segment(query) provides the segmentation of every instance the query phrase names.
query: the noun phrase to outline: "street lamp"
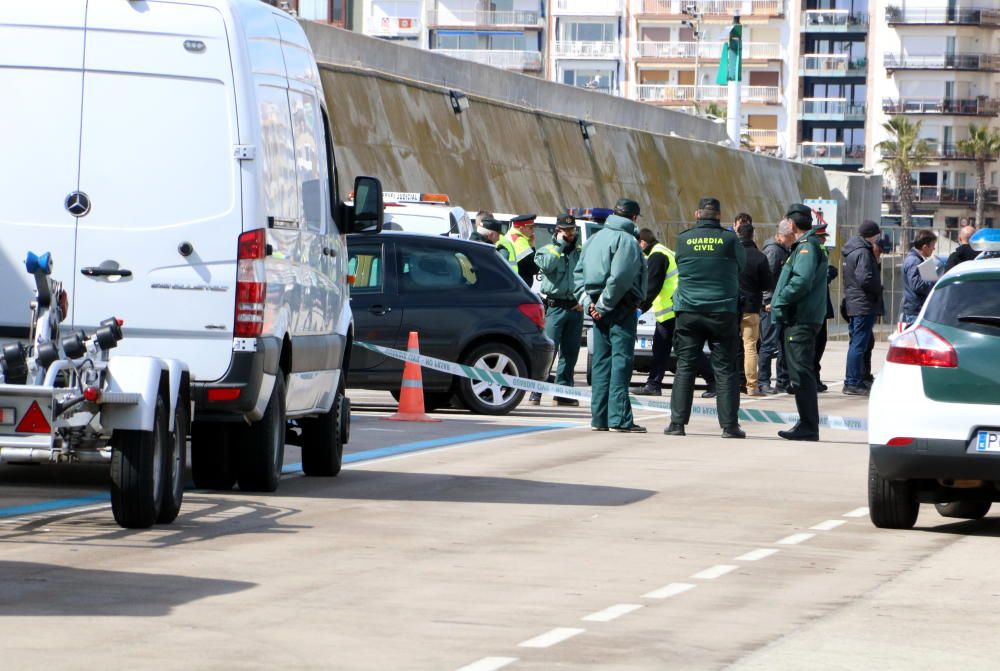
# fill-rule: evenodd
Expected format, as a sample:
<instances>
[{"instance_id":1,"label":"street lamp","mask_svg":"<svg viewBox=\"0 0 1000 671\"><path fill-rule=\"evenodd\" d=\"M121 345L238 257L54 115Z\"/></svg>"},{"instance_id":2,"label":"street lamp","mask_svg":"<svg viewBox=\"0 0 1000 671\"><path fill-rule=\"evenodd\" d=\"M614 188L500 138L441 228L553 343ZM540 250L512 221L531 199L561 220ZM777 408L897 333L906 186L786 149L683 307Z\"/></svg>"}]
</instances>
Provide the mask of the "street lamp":
<instances>
[{"instance_id":1,"label":"street lamp","mask_svg":"<svg viewBox=\"0 0 1000 671\"><path fill-rule=\"evenodd\" d=\"M695 55L695 72L694 103L698 102L699 73L700 67L700 41L703 34L702 25L703 12L699 11L697 5L693 3L687 3L682 10L683 14L692 18L681 21L681 25L685 27L691 27L696 46Z\"/></svg>"}]
</instances>

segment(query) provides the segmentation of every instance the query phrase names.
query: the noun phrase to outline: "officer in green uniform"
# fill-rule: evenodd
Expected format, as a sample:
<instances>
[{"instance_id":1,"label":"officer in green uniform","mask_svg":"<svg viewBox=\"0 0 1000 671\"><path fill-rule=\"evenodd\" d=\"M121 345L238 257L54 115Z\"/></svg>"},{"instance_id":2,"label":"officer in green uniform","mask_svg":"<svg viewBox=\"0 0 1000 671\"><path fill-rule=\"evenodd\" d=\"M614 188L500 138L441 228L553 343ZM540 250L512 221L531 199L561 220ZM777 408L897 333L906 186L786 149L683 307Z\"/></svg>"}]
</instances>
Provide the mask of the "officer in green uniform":
<instances>
[{"instance_id":1,"label":"officer in green uniform","mask_svg":"<svg viewBox=\"0 0 1000 671\"><path fill-rule=\"evenodd\" d=\"M511 221L511 226L506 235L499 239L497 248L508 263L530 288L533 283L534 277L538 270L537 266L534 260L535 251L534 246L534 226L536 217L535 213L515 216Z\"/></svg>"},{"instance_id":2,"label":"officer in green uniform","mask_svg":"<svg viewBox=\"0 0 1000 671\"><path fill-rule=\"evenodd\" d=\"M629 384L632 375L635 339L638 317L636 310L646 291L646 274L642 253L636 238L637 230L634 222L640 214L639 204L623 197L616 204L612 215L607 218L603 228L586 242L574 273L574 292L578 301L594 320L593 326L591 430L645 433L645 428L635 424L629 399Z\"/></svg>"},{"instance_id":3,"label":"officer in green uniform","mask_svg":"<svg viewBox=\"0 0 1000 671\"><path fill-rule=\"evenodd\" d=\"M675 258L679 275L678 287L674 294L674 309L676 313L674 348L677 364L671 395L671 422L664 431L665 435L683 436L691 413L695 377L699 358L706 342L710 345L712 366L715 372L718 395L716 401L723 438L742 438L746 435L738 423L739 397L739 376L737 370L739 350L739 316L738 311L739 275L746 263L745 249L734 232L720 226L721 205L716 198L701 198L695 226L681 233L675 245Z\"/></svg>"},{"instance_id":4,"label":"officer in green uniform","mask_svg":"<svg viewBox=\"0 0 1000 671\"><path fill-rule=\"evenodd\" d=\"M826 317L828 259L820 239L812 229L812 214L810 208L801 204L793 204L785 217L792 222L796 240L788 260L783 267L773 294L772 315L776 322L783 325L783 339L791 389L794 390L799 422L790 430L777 432L780 437L790 440L815 441L819 439L819 418L815 369L815 349L816 337Z\"/></svg>"},{"instance_id":5,"label":"officer in green uniform","mask_svg":"<svg viewBox=\"0 0 1000 671\"><path fill-rule=\"evenodd\" d=\"M583 325L582 307L575 299L573 274L581 255L576 222L572 215L568 214L558 217L553 242L537 251L535 261L542 276L541 289L545 306L545 333L556 345L559 361L555 377L549 376L549 380L571 388L574 384L573 375L579 352ZM553 406L578 406L580 401L572 398L554 397ZM540 401L540 394L532 393L527 403L537 405Z\"/></svg>"}]
</instances>

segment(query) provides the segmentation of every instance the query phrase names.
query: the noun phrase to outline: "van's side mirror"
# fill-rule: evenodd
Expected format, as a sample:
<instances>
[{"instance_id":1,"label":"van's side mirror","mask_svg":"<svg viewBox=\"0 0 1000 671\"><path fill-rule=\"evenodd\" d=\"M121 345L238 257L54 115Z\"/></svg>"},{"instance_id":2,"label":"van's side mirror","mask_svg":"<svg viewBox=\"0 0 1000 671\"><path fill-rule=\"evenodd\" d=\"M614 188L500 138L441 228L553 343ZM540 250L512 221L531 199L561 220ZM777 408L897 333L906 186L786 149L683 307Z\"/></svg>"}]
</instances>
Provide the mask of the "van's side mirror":
<instances>
[{"instance_id":1,"label":"van's side mirror","mask_svg":"<svg viewBox=\"0 0 1000 671\"><path fill-rule=\"evenodd\" d=\"M377 178L360 176L355 178L354 189L354 203L353 210L350 214L350 221L349 232L356 233L378 233L382 230L384 218L384 212L383 193L381 183Z\"/></svg>"}]
</instances>

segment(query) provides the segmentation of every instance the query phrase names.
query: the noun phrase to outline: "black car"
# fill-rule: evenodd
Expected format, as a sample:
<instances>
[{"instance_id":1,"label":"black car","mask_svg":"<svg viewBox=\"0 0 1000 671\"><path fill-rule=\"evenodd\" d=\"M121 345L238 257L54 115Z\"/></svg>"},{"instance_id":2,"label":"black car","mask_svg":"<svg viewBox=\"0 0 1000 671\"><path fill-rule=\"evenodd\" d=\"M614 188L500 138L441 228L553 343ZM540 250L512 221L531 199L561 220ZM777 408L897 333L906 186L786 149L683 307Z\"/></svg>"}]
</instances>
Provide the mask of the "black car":
<instances>
[{"instance_id":1,"label":"black car","mask_svg":"<svg viewBox=\"0 0 1000 671\"><path fill-rule=\"evenodd\" d=\"M418 332L421 354L474 366L485 367L510 375L540 380L546 378L554 353L553 343L544 335L544 310L539 298L529 290L491 245L454 238L385 231L377 235L348 235L349 273L355 277L351 292L356 340L406 350L409 331ZM448 405L452 400L478 414L506 414L517 406L525 392L422 369L425 407L430 410ZM354 345L350 354L348 387L399 392L403 362Z\"/></svg>"}]
</instances>

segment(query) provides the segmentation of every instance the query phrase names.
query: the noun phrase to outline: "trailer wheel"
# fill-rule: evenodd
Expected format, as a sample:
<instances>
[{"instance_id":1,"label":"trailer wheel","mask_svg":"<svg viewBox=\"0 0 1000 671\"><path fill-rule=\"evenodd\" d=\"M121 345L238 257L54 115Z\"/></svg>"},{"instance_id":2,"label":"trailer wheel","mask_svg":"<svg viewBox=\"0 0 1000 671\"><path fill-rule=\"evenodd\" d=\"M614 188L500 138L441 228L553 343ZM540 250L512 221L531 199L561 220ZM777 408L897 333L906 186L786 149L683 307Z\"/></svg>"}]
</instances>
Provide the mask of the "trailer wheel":
<instances>
[{"instance_id":1,"label":"trailer wheel","mask_svg":"<svg viewBox=\"0 0 1000 671\"><path fill-rule=\"evenodd\" d=\"M160 514L163 490L164 453L170 440L167 424L166 402L158 394L154 414L154 425L152 431L114 430L111 440L112 451L111 472L111 501L114 518L119 525L125 528L147 528L153 525Z\"/></svg>"},{"instance_id":2,"label":"trailer wheel","mask_svg":"<svg viewBox=\"0 0 1000 671\"><path fill-rule=\"evenodd\" d=\"M188 400L181 394L177 400L174 416L174 431L170 433L167 448L164 452L163 489L162 501L157 523L168 524L175 520L181 510L185 481L185 470L188 436L190 429L190 412Z\"/></svg>"},{"instance_id":3,"label":"trailer wheel","mask_svg":"<svg viewBox=\"0 0 1000 671\"><path fill-rule=\"evenodd\" d=\"M233 446L232 434L238 431L239 425L231 423L194 422L192 428L191 454L192 458L192 477L196 488L228 491L232 489L236 482L236 463Z\"/></svg>"},{"instance_id":4,"label":"trailer wheel","mask_svg":"<svg viewBox=\"0 0 1000 671\"><path fill-rule=\"evenodd\" d=\"M302 462L303 472L308 476L336 476L341 471L345 428L345 421L349 421L349 403L343 392L343 388L339 387L331 409L322 415L301 422L303 431L302 438Z\"/></svg>"},{"instance_id":5,"label":"trailer wheel","mask_svg":"<svg viewBox=\"0 0 1000 671\"><path fill-rule=\"evenodd\" d=\"M237 480L241 491L273 492L277 489L283 464L286 425L285 396L285 383L280 371L276 378L269 402L262 418L239 432L242 442L238 452Z\"/></svg>"}]
</instances>

